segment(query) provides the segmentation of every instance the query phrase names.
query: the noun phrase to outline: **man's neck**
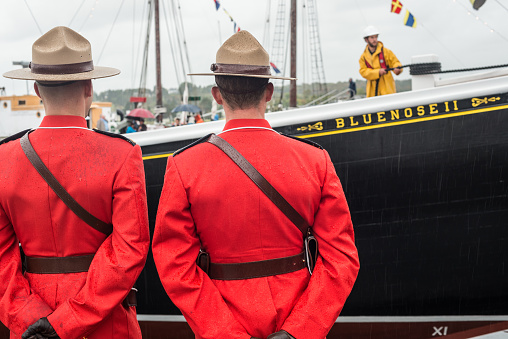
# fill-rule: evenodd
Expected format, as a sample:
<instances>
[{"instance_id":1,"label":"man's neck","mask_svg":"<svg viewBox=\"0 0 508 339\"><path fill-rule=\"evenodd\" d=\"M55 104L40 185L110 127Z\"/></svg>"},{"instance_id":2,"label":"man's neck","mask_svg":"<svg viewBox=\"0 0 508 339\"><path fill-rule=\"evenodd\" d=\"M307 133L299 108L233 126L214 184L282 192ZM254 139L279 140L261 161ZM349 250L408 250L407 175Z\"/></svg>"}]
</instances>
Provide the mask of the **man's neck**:
<instances>
[{"instance_id":1,"label":"man's neck","mask_svg":"<svg viewBox=\"0 0 508 339\"><path fill-rule=\"evenodd\" d=\"M68 105L54 105L48 104L43 102L45 109L45 115L54 115L58 116L63 115L70 115L77 116L85 118L89 110L86 109L84 101L76 100L75 104L71 107Z\"/></svg>"},{"instance_id":2,"label":"man's neck","mask_svg":"<svg viewBox=\"0 0 508 339\"><path fill-rule=\"evenodd\" d=\"M226 118L226 123L230 120L237 119L265 119L265 113L264 109L260 109L260 107L252 107L254 108L230 110L232 109L225 108Z\"/></svg>"},{"instance_id":3,"label":"man's neck","mask_svg":"<svg viewBox=\"0 0 508 339\"><path fill-rule=\"evenodd\" d=\"M85 114L80 112L83 112L74 108L75 109L61 109L57 110L53 109L46 109L45 107L45 115L50 116L60 116L65 115L76 116L85 118Z\"/></svg>"}]
</instances>

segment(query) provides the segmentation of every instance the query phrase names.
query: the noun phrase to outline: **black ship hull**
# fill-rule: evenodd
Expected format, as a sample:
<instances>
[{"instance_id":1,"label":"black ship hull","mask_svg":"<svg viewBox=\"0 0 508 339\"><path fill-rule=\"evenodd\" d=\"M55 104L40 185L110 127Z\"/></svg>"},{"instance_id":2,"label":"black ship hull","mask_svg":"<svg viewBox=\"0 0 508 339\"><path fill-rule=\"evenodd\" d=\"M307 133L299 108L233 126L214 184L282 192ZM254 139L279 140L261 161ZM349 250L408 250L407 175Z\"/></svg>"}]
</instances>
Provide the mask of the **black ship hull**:
<instances>
[{"instance_id":1,"label":"black ship hull","mask_svg":"<svg viewBox=\"0 0 508 339\"><path fill-rule=\"evenodd\" d=\"M493 79L446 87L269 114L266 118L277 131L319 143L329 152L342 183L350 207L361 264L359 276L342 312L329 334L328 338L428 338L446 335L450 338L465 338L508 329L508 150L508 77ZM142 147L146 175L150 228L152 234L168 156L180 148L209 133L221 132L224 122L211 122L202 124L128 135ZM192 332L179 311L168 298L160 281L150 252L146 266L138 280L138 318L145 338L194 338Z\"/></svg>"},{"instance_id":2,"label":"black ship hull","mask_svg":"<svg viewBox=\"0 0 508 339\"><path fill-rule=\"evenodd\" d=\"M266 115L276 131L320 143L329 152L343 185L352 215L361 267L357 282L336 324L330 333L330 337L359 338L364 337L415 338L448 335L477 328L488 329L489 333L500 327L508 328L502 321L508 321L508 250L508 221L508 89L497 83L487 88L459 88L444 94L436 89L338 104ZM220 131L223 124L210 122L207 126L190 126L159 132L180 134L168 139L137 136L135 140L142 145L145 166L151 231L154 225L167 157L180 148L208 133ZM144 332L151 338L157 338L155 327L174 326L185 320L167 297L159 281L151 256L138 282L140 290L138 311ZM192 337L190 330L184 325L180 338ZM328 111L319 116L320 109Z\"/></svg>"}]
</instances>

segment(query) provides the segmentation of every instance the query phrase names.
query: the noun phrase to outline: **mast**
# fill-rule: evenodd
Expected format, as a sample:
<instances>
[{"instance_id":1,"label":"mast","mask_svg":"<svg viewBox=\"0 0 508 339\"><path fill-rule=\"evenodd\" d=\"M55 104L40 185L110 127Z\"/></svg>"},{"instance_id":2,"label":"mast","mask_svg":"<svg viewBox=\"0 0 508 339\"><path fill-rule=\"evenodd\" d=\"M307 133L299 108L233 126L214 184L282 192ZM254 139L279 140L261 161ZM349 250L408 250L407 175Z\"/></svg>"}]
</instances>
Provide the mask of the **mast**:
<instances>
[{"instance_id":1,"label":"mast","mask_svg":"<svg viewBox=\"0 0 508 339\"><path fill-rule=\"evenodd\" d=\"M159 0L154 0L155 6L155 33L156 55L156 107L162 107L162 95L161 74L161 70L160 47L160 40L159 17Z\"/></svg>"},{"instance_id":2,"label":"mast","mask_svg":"<svg viewBox=\"0 0 508 339\"><path fill-rule=\"evenodd\" d=\"M291 62L290 67L290 77L296 78L296 40L297 36L296 31L296 0L291 0L291 7L290 11L291 23L290 22L291 28L291 38L290 45L291 43L290 50L291 50L290 55ZM289 107L297 107L297 89L296 80L290 80L290 98Z\"/></svg>"}]
</instances>

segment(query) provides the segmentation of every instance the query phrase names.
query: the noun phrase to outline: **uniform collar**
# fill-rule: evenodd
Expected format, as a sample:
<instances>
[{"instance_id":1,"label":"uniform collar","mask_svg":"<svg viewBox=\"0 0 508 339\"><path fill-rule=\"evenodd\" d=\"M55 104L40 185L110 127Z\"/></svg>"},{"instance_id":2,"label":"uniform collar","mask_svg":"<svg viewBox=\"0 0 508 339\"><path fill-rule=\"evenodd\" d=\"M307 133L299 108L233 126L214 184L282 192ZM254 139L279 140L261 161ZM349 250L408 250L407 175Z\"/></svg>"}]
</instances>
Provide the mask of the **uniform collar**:
<instances>
[{"instance_id":1,"label":"uniform collar","mask_svg":"<svg viewBox=\"0 0 508 339\"><path fill-rule=\"evenodd\" d=\"M259 127L272 129L270 125L266 119L232 119L227 122L224 127L223 131L236 128L249 127Z\"/></svg>"},{"instance_id":2,"label":"uniform collar","mask_svg":"<svg viewBox=\"0 0 508 339\"><path fill-rule=\"evenodd\" d=\"M49 116L45 116L41 122L40 127L78 127L87 128L87 122L83 117L70 115L51 115Z\"/></svg>"}]
</instances>

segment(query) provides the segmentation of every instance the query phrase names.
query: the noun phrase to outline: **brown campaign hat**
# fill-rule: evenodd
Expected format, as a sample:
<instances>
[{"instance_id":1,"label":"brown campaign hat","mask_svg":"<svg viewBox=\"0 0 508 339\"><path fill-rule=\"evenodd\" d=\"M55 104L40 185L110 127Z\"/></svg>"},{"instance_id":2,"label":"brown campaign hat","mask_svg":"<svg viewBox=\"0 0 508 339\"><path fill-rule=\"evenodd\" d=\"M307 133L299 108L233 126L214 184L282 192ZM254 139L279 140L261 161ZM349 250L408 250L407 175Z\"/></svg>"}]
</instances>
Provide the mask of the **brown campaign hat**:
<instances>
[{"instance_id":1,"label":"brown campaign hat","mask_svg":"<svg viewBox=\"0 0 508 339\"><path fill-rule=\"evenodd\" d=\"M248 77L267 78L287 80L296 80L296 78L292 78L276 76L271 76L270 67L269 55L253 35L247 31L243 30L236 33L223 43L217 52L216 57L216 63L212 64L211 69L212 73L195 73L187 75L215 75L238 76Z\"/></svg>"},{"instance_id":2,"label":"brown campaign hat","mask_svg":"<svg viewBox=\"0 0 508 339\"><path fill-rule=\"evenodd\" d=\"M90 42L78 33L67 27L60 26L54 28L39 38L32 46L32 59L29 68L20 69L7 72L2 75L5 77L15 79L43 81L66 81L85 80L101 78L113 76L119 74L119 70L114 68L94 66L93 62Z\"/></svg>"}]
</instances>

